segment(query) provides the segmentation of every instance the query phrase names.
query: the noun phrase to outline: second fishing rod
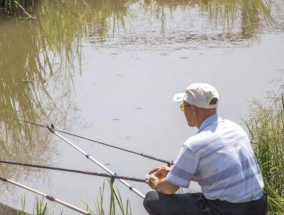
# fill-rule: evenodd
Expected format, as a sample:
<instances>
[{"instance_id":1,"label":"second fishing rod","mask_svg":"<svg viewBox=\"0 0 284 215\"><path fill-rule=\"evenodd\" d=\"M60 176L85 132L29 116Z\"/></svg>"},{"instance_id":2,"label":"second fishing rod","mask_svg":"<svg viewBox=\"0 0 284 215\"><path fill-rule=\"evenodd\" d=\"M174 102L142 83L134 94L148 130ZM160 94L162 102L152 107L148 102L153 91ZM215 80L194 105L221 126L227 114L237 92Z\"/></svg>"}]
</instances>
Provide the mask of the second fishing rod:
<instances>
[{"instance_id":1,"label":"second fishing rod","mask_svg":"<svg viewBox=\"0 0 284 215\"><path fill-rule=\"evenodd\" d=\"M137 155L153 160L161 162L166 164L170 167L172 164L173 166L173 161L168 161L164 159L159 158L149 155L131 150L120 147L106 143L99 141L95 140L85 137L75 134L61 130L55 128L53 127L55 126L51 125L52 130L58 132L72 136L86 140L92 142L105 146L119 150L127 152L133 154ZM40 127L44 128L48 128L48 126L41 124L36 123L25 120L18 119L16 118L3 115L0 114L0 116L17 121Z\"/></svg>"},{"instance_id":2,"label":"second fishing rod","mask_svg":"<svg viewBox=\"0 0 284 215\"><path fill-rule=\"evenodd\" d=\"M115 176L116 174L101 163L93 157L84 151L67 139L54 130L54 125L50 125L52 126L47 126L50 132L54 134L63 140L72 147L78 151L85 156L85 157L93 162L99 166L111 175ZM118 180L123 184L128 187L128 188L139 196L143 199L145 198L145 195L135 188L130 185L129 183L124 180L120 178L116 179Z\"/></svg>"},{"instance_id":3,"label":"second fishing rod","mask_svg":"<svg viewBox=\"0 0 284 215\"><path fill-rule=\"evenodd\" d=\"M132 177L127 176L113 175L102 173L95 172L86 170L80 170L70 169L59 167L47 166L34 164L30 164L17 162L4 160L0 160L0 164L16 165L21 166L27 167L38 168L44 169L61 171L66 172L83 174L88 175L106 177L112 179L122 179L132 181L141 182L145 183L145 179L143 179Z\"/></svg>"}]
</instances>

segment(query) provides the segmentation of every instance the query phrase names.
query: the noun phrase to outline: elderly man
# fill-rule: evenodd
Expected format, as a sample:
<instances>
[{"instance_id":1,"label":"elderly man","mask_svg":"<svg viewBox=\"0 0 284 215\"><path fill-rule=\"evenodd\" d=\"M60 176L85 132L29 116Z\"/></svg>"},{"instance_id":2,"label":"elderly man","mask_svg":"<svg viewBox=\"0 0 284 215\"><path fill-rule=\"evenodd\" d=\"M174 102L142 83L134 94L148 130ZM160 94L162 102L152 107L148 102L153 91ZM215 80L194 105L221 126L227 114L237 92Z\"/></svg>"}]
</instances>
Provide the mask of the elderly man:
<instances>
[{"instance_id":1,"label":"elderly man","mask_svg":"<svg viewBox=\"0 0 284 215\"><path fill-rule=\"evenodd\" d=\"M265 215L267 211L267 202L266 197L263 192L264 185L260 169L250 144L249 138L243 129L238 125L228 120L222 118L217 114L217 110L219 99L219 95L216 89L212 85L201 83L195 83L190 85L186 88L185 92L174 95L174 102L181 102L180 108L184 113L187 122L190 127L198 127L198 133L188 138L183 145L175 162L172 168L164 167L155 168L149 171L149 178L146 179L146 183L154 190L147 193L144 201L144 207L150 215L250 215ZM189 187L190 181L196 181L201 187L202 193L176 193L180 187Z\"/></svg>"}]
</instances>

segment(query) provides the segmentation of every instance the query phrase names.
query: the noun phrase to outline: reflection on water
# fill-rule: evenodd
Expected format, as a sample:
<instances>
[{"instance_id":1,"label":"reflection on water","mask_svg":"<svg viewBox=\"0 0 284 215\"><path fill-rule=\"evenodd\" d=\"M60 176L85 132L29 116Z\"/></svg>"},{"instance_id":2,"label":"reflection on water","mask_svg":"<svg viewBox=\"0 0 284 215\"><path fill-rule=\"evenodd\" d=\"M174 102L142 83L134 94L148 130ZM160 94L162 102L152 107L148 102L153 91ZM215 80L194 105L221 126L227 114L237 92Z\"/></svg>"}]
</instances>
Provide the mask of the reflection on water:
<instances>
[{"instance_id":1,"label":"reflection on water","mask_svg":"<svg viewBox=\"0 0 284 215\"><path fill-rule=\"evenodd\" d=\"M41 22L41 18L34 20L25 20L9 17L0 22L0 99L1 110L0 117L1 134L0 135L0 156L2 160L11 160L26 163L47 163L50 156L53 152L53 145L49 144L48 131L26 123L22 123L21 120L45 122L45 119L58 113L53 111L58 110L58 105L65 106L69 106L70 91L72 88L72 77L74 73L74 64L80 70L80 51L78 47L73 45L76 41L73 34L62 34L60 30L64 27L55 28L51 26L52 20L48 20L51 22ZM28 178L28 172L22 173L21 169L14 166L1 165L1 174L18 178ZM61 114L62 118L52 122L56 123L65 119L65 115ZM66 100L63 105L59 104L63 96ZM37 178L34 174L32 178Z\"/></svg>"},{"instance_id":2,"label":"reflection on water","mask_svg":"<svg viewBox=\"0 0 284 215\"><path fill-rule=\"evenodd\" d=\"M98 4L94 4L88 3L91 9L84 13L88 17L92 17L93 21L88 20L84 26L87 26L85 30L90 43L91 42L101 47L102 41L104 46L119 48L121 45L125 46L130 45L131 49L135 46L140 46L136 49L144 49L152 45L157 46L162 44L168 46L176 46L176 49L187 48L195 48L201 44L206 44L213 47L227 46L239 42L243 42L251 38L255 38L260 31L268 30L279 27L278 18L282 14L280 10L276 14L272 14L273 9L279 5L272 1L264 1L260 0L252 1L244 1L240 0L232 1L190 1L186 0L174 1L158 1L154 0L144 1L115 1L115 5L112 1L105 0ZM123 5L116 8L116 4ZM281 18L283 23L283 16Z\"/></svg>"},{"instance_id":3,"label":"reflection on water","mask_svg":"<svg viewBox=\"0 0 284 215\"><path fill-rule=\"evenodd\" d=\"M183 10L189 11L195 9L193 8L198 8L203 15L209 19L213 25L217 25L218 28L222 28L223 33L231 34L235 31L239 32L241 38L249 38L254 36L259 26L263 20L267 20L271 21L271 9L272 1L267 1L259 0L251 1L237 0L233 1L221 0L195 0L191 1L187 0L169 1L150 0L145 2L145 8L150 10L154 13L161 19L162 26L166 25L165 14L165 9L169 8L170 11ZM185 23L187 20L184 20Z\"/></svg>"},{"instance_id":4,"label":"reflection on water","mask_svg":"<svg viewBox=\"0 0 284 215\"><path fill-rule=\"evenodd\" d=\"M0 69L1 73L0 92L1 116L1 159L23 160L27 161L35 157L34 136L35 138L34 131L30 126L19 123L3 116L9 116L15 118L22 118L34 120L37 115L44 115L44 108L42 107L41 94L40 92L45 84L45 80L43 75L43 71L38 70L39 65L39 52L34 33L29 25L23 24L17 25L17 29L10 31L10 24L3 23L1 26L0 42ZM41 156L37 156L40 160ZM48 92L46 97L49 97Z\"/></svg>"},{"instance_id":5,"label":"reflection on water","mask_svg":"<svg viewBox=\"0 0 284 215\"><path fill-rule=\"evenodd\" d=\"M0 138L0 159L40 164L49 162L48 157L52 155L54 151L48 131L26 123L21 123L16 119L23 119L33 122L45 123L51 121L62 126L77 123L79 109L74 101L76 96L74 86L77 78L83 75L84 61L82 48L96 46L96 50L102 49L112 54L113 48L119 48L123 47L130 50L138 50L144 53L148 50L168 46L168 50L195 49L202 45L214 48L233 46L239 42L243 44L248 41L257 37L258 33L275 27L283 31L283 17L281 10L275 10L277 3L272 0L236 0L232 1L222 0L140 0L82 0L56 1L42 0L32 12L36 19L28 19L16 17L0 18L0 103L1 107L0 118L1 133ZM22 173L22 169L0 165L2 175L20 178L29 178L28 172ZM121 80L124 74L120 74Z\"/></svg>"}]
</instances>

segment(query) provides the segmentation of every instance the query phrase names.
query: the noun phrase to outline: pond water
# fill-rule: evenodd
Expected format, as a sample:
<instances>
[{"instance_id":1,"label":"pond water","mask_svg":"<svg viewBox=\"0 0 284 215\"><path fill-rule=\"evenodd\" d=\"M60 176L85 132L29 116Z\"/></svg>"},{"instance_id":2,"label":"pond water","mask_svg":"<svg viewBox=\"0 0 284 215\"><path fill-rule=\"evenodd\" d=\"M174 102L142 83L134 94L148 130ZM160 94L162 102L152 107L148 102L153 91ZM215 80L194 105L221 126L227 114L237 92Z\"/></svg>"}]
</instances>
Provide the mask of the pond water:
<instances>
[{"instance_id":1,"label":"pond water","mask_svg":"<svg viewBox=\"0 0 284 215\"><path fill-rule=\"evenodd\" d=\"M174 93L183 91L191 82L206 82L216 86L221 96L219 115L239 123L245 128L244 121L249 113L249 102L254 99L263 100L267 95L267 91L276 90L284 83L284 30L283 1L271 2L255 1L251 4L236 0L229 4L224 1L158 1L133 1L127 0L107 1L62 1L52 2L43 0L32 12L33 19L0 16L0 50L1 154L1 160L7 160L99 172L104 171L47 129L17 120L24 120L42 125L54 124L56 128L88 138L167 160L174 160L184 140L197 131L187 126L184 117L179 108L172 100ZM9 166L1 164L1 176L12 179L79 207L85 208L85 203L94 209L105 178L68 173ZM149 169L164 164L88 141L63 134L68 139L114 172L120 175L142 178ZM19 188L1 183L1 202L18 208L22 208L21 199L25 195L26 202L25 209L32 213L35 199L34 195ZM130 199L132 214L141 215L145 214L140 197L116 180L115 184L118 188L123 200ZM59 205L48 202L56 214L79 214ZM150 190L146 183L128 182L144 194ZM109 189L106 184L104 196L108 206ZM200 189L194 183L189 189L194 192Z\"/></svg>"}]
</instances>

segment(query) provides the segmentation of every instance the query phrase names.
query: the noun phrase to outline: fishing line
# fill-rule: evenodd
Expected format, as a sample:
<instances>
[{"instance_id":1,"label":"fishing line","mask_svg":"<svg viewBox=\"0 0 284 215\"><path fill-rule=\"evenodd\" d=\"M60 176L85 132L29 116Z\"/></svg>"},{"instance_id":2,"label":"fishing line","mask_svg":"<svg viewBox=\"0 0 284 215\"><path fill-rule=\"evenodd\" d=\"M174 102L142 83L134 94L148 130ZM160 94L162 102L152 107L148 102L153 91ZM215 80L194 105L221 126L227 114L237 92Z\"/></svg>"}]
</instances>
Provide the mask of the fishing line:
<instances>
[{"instance_id":1,"label":"fishing line","mask_svg":"<svg viewBox=\"0 0 284 215\"><path fill-rule=\"evenodd\" d=\"M29 187L14 181L0 176L0 180L4 182L7 182L22 188L31 192L35 193L44 197L50 201L52 201L62 205L69 208L82 214L88 215L92 215L92 214L88 212L70 204L63 201L52 196L48 195L44 193Z\"/></svg>"},{"instance_id":2,"label":"fishing line","mask_svg":"<svg viewBox=\"0 0 284 215\"><path fill-rule=\"evenodd\" d=\"M78 147L61 135L54 130L50 127L48 126L49 131L59 137L71 146L84 155L85 155L86 158L89 159L99 166L107 172L112 175L115 176L116 174L109 169L98 161L84 151ZM128 187L128 188L139 196L144 199L146 197L140 191L133 187L124 180L122 179L118 179L121 183Z\"/></svg>"},{"instance_id":3,"label":"fishing line","mask_svg":"<svg viewBox=\"0 0 284 215\"><path fill-rule=\"evenodd\" d=\"M173 161L168 161L163 159L157 158L153 156L127 149L109 144L99 141L88 138L75 134L67 132L62 130L56 129L54 127L52 123L51 126L54 131L55 131L72 136L79 138L96 143L119 150L123 151L137 155L153 160L159 161L160 162L165 163L170 167L172 164L173 166ZM22 122L33 125L38 126L44 128L48 128L48 126L32 122L15 118L2 115L0 115L0 116L12 119L17 121Z\"/></svg>"},{"instance_id":4,"label":"fishing line","mask_svg":"<svg viewBox=\"0 0 284 215\"><path fill-rule=\"evenodd\" d=\"M0 160L0 163L5 164L15 165L29 167L45 169L62 171L67 172L83 174L89 175L106 177L114 179L121 179L133 181L140 182L145 182L145 179L141 179L132 177L115 175L111 175L107 174L94 172L81 170L68 169L64 168L55 167L40 165L31 164L15 162L10 161Z\"/></svg>"}]
</instances>

